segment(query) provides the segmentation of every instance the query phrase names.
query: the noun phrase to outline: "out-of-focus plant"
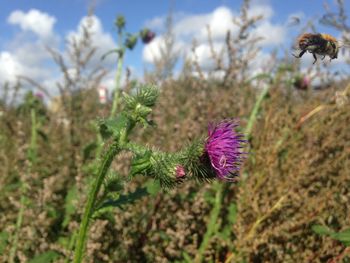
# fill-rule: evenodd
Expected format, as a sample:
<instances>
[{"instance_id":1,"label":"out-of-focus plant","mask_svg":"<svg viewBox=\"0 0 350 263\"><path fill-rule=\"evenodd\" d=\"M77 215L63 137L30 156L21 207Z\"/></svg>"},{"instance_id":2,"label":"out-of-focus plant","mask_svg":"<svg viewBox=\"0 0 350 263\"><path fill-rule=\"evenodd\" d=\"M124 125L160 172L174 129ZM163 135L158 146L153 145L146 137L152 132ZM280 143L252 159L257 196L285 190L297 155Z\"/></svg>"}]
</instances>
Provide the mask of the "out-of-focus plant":
<instances>
[{"instance_id":1,"label":"out-of-focus plant","mask_svg":"<svg viewBox=\"0 0 350 263\"><path fill-rule=\"evenodd\" d=\"M40 124L45 116L45 108L43 102L43 94L39 92L34 95L31 91L26 94L24 99L24 103L19 106L18 110L20 114L25 114L30 112L30 121L31 133L29 146L27 152L28 165L27 169L26 174L21 176L20 188L21 194L19 211L17 217L16 228L11 240L12 246L10 252L9 258L9 262L11 263L15 262L15 256L16 254L19 235L22 225L24 212L27 200L26 194L29 187L27 182L26 177L30 175L32 170L33 165L35 165L37 161L37 151L38 147L37 142Z\"/></svg>"},{"instance_id":2,"label":"out-of-focus plant","mask_svg":"<svg viewBox=\"0 0 350 263\"><path fill-rule=\"evenodd\" d=\"M159 51L160 56L153 56L153 70L145 72L145 79L151 83L156 82L156 83L165 81L170 79L173 77L174 69L181 55L181 51L177 49L175 44L176 42L173 25L173 13L170 11L166 19L165 24L165 31L162 35L161 42L158 42L157 46L156 46Z\"/></svg>"},{"instance_id":3,"label":"out-of-focus plant","mask_svg":"<svg viewBox=\"0 0 350 263\"><path fill-rule=\"evenodd\" d=\"M102 56L102 59L104 59L111 54L116 53L118 57L117 60L117 69L115 77L115 84L113 102L110 114L110 116L114 116L117 111L120 97L121 88L120 84L122 74L123 64L125 53L127 49L133 50L136 45L139 37L144 44L148 44L155 38L155 33L147 28L145 28L136 33L131 33L125 32L126 21L124 16L118 15L115 21L115 25L117 29L118 33L118 44L117 48L107 52L107 53Z\"/></svg>"},{"instance_id":4,"label":"out-of-focus plant","mask_svg":"<svg viewBox=\"0 0 350 263\"><path fill-rule=\"evenodd\" d=\"M100 121L100 131L104 140L109 140L110 144L103 157L93 183L89 192L76 243L74 263L82 262L83 258L89 223L93 216L99 209L111 206L117 206L131 201L141 195L142 191L138 194L134 193L128 197L119 196L114 200L107 192L120 192L121 179L118 173L108 179L108 181L119 187L113 188L108 184L103 186L106 192L102 194L102 201L99 192L107 177L108 171L114 158L121 152L127 151L132 153L133 157L130 170L130 176L142 175L155 179L163 189L171 188L189 179L194 179L198 181L207 181L216 178L231 181L235 180L244 156L241 148L245 142L241 134L236 132L237 123L233 120L227 120L217 124L210 125L207 139L202 138L195 140L186 147L175 153L164 152L145 146L134 143L129 140L129 136L138 123L147 126L152 124L148 117L156 101L158 94L158 89L146 85L140 89L136 95L123 94L123 109L116 118Z\"/></svg>"},{"instance_id":5,"label":"out-of-focus plant","mask_svg":"<svg viewBox=\"0 0 350 263\"><path fill-rule=\"evenodd\" d=\"M252 33L252 29L257 25L257 23L263 19L263 15L249 15L250 0L244 0L239 15L233 19L233 23L238 27L238 33L227 32L225 40L225 46L220 50L215 50L210 27L207 27L208 35L208 42L210 49L212 61L214 62L214 70L208 73L213 76L218 75L223 75L223 80L224 84L228 84L234 79L238 84L242 84L246 81L250 74L251 63L256 57L261 48L258 46L259 41L263 40L263 37ZM204 71L199 64L196 52L198 44L196 40L193 43L192 49L193 57L192 62L194 70L196 71L200 78L204 79L206 75Z\"/></svg>"}]
</instances>

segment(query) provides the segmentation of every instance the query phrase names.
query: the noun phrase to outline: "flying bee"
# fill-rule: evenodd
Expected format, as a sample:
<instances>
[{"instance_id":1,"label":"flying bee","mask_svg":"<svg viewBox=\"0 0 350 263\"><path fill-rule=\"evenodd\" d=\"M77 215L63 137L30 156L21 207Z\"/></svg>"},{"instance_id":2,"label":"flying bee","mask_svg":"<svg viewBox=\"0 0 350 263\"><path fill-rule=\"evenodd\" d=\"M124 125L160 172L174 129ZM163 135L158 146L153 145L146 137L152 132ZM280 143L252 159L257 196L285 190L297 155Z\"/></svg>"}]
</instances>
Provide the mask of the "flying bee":
<instances>
[{"instance_id":1,"label":"flying bee","mask_svg":"<svg viewBox=\"0 0 350 263\"><path fill-rule=\"evenodd\" d=\"M307 51L312 54L315 60L314 60L313 64L315 64L317 60L316 55L320 55L324 57L320 58L323 60L326 56L330 56L330 61L337 58L340 46L339 42L333 36L326 34L320 34L306 33L301 35L298 39L298 45L301 50L298 56L293 54L296 58L301 58Z\"/></svg>"}]
</instances>

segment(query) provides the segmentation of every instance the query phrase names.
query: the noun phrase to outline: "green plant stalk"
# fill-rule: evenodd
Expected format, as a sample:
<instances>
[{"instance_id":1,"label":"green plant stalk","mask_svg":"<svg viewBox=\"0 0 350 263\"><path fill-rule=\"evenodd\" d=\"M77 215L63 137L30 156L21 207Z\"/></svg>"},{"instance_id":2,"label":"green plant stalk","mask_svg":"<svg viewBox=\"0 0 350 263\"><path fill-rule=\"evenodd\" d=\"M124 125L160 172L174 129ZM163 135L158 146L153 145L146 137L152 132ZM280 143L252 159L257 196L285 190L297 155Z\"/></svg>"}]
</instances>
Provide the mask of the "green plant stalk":
<instances>
[{"instance_id":1,"label":"green plant stalk","mask_svg":"<svg viewBox=\"0 0 350 263\"><path fill-rule=\"evenodd\" d=\"M120 84L122 72L124 58L125 48L121 45L123 45L123 32L120 30L118 33L118 45L121 50L120 51L118 55L118 61L116 74L115 79L115 89L114 94L112 107L110 115L110 117L114 117L117 110L119 102L120 97L119 99Z\"/></svg>"},{"instance_id":2,"label":"green plant stalk","mask_svg":"<svg viewBox=\"0 0 350 263\"><path fill-rule=\"evenodd\" d=\"M30 154L30 159L32 163L34 163L36 162L37 152L37 129L36 116L36 112L34 108L31 108L31 136L29 152Z\"/></svg>"},{"instance_id":3,"label":"green plant stalk","mask_svg":"<svg viewBox=\"0 0 350 263\"><path fill-rule=\"evenodd\" d=\"M13 263L16 261L14 261L17 248L18 240L19 236L19 232L21 228L23 220L24 209L25 205L25 201L26 199L24 193L25 192L24 188L24 184L22 181L21 191L22 193L20 201L20 209L17 216L16 227L12 242L12 246L10 252L9 259L9 263Z\"/></svg>"},{"instance_id":4,"label":"green plant stalk","mask_svg":"<svg viewBox=\"0 0 350 263\"><path fill-rule=\"evenodd\" d=\"M68 248L67 248L70 252L71 250L70 256L66 258L65 261L65 263L69 263L70 261L70 257L73 254L71 254L74 248L74 245L76 241L77 235L77 231L75 230L70 237L69 240Z\"/></svg>"},{"instance_id":5,"label":"green plant stalk","mask_svg":"<svg viewBox=\"0 0 350 263\"><path fill-rule=\"evenodd\" d=\"M117 110L120 98L119 94L120 90L120 82L122 73L122 69L123 65L124 56L123 54L118 58L118 62L116 76L116 84L115 88L113 102L110 117L116 116L115 115L115 114Z\"/></svg>"},{"instance_id":6,"label":"green plant stalk","mask_svg":"<svg viewBox=\"0 0 350 263\"><path fill-rule=\"evenodd\" d=\"M245 131L246 136L249 137L251 136L252 129L257 118L263 99L264 100L268 93L270 87L269 85L265 87L260 94L260 95L255 103L255 104L249 118Z\"/></svg>"},{"instance_id":7,"label":"green plant stalk","mask_svg":"<svg viewBox=\"0 0 350 263\"><path fill-rule=\"evenodd\" d=\"M221 209L221 202L223 190L223 184L221 183L216 183L218 188L216 192L214 205L211 211L210 215L210 219L208 225L207 230L203 238L202 242L200 246L197 254L194 260L195 263L201 263L203 259L203 255L208 245L213 234L217 231L218 227L216 223Z\"/></svg>"},{"instance_id":8,"label":"green plant stalk","mask_svg":"<svg viewBox=\"0 0 350 263\"><path fill-rule=\"evenodd\" d=\"M216 197L219 196L218 204L216 200L211 212L211 216L209 221L207 225L207 230L205 234L199 249L199 253L195 256L195 262L198 263L202 262L203 254L211 238L214 233L216 228L212 227L217 225L216 223L219 215L223 193L226 187L221 184L217 190L217 194ZM266 97L269 91L270 85L267 85L260 94L255 103L249 118L248 123L244 132L248 139L251 135L252 129L255 122L263 101Z\"/></svg>"},{"instance_id":9,"label":"green plant stalk","mask_svg":"<svg viewBox=\"0 0 350 263\"><path fill-rule=\"evenodd\" d=\"M104 157L98 172L96 180L95 180L89 193L82 220L77 238L76 246L75 248L74 263L78 263L82 262L83 258L88 229L90 218L93 212L93 210L96 200L98 194L105 177L114 158L118 154L120 150L118 143L114 142L110 147Z\"/></svg>"}]
</instances>

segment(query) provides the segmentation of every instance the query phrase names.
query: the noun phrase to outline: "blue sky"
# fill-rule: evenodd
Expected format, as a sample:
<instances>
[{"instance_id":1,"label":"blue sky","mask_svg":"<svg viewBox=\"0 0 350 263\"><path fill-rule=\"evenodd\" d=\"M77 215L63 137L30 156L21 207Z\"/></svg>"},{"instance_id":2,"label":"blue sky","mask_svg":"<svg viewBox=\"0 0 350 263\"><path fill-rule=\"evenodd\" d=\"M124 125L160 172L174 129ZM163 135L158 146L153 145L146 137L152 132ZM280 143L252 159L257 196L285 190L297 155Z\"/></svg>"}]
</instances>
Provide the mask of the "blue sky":
<instances>
[{"instance_id":1,"label":"blue sky","mask_svg":"<svg viewBox=\"0 0 350 263\"><path fill-rule=\"evenodd\" d=\"M174 28L177 41L177 48L189 54L192 39L196 38L202 44L198 49L198 53L201 64L206 65L208 58L208 48L205 44L205 38L202 31L206 24L210 25L214 34L215 45L219 50L223 42L223 32L227 29L233 30L230 19L237 14L242 1L228 0L217 1L211 0L173 0L143 1L121 0L95 0L95 21L98 25L97 29L96 45L101 49L99 54L103 53L114 47L116 43L116 32L113 23L117 14L123 14L127 21L127 31L136 32L147 25L158 34L155 42L150 45L146 46L139 43L134 51L128 53L126 57L126 64L132 68L135 75L141 76L145 66L150 67L162 41L162 34L164 30L164 19L171 8L174 14ZM58 79L59 72L52 70L54 65L46 66L50 64L50 58L46 53L44 46L48 45L62 51L67 37L79 34L79 26L86 15L91 1L83 0L61 0L57 1L39 0L0 0L0 82L16 80L16 75L28 75L39 81L53 88L52 83ZM257 26L256 32L266 36L266 41L261 42L264 51L278 47L289 48L302 26L310 19L316 21L324 14L323 1L319 0L287 1L275 0L254 0L252 4L252 13L259 12L265 16L265 20ZM293 27L287 26L291 16L298 16L301 20L301 24ZM319 31L339 35L339 33L315 23ZM113 58L106 62L105 66L112 71L115 66ZM112 85L113 78L111 73L104 82L107 86ZM350 11L350 0L345 0L346 9ZM334 7L334 0L328 0L329 6ZM312 62L311 56L306 59L307 63Z\"/></svg>"}]
</instances>

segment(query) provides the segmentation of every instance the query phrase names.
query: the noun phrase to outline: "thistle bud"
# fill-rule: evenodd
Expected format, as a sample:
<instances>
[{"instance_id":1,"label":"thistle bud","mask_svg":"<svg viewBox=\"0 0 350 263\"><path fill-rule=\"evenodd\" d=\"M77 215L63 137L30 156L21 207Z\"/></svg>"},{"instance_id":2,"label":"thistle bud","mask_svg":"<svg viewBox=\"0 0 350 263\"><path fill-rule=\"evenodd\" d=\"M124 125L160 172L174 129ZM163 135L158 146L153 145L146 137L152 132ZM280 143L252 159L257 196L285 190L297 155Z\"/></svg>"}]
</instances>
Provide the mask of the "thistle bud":
<instances>
[{"instance_id":1,"label":"thistle bud","mask_svg":"<svg viewBox=\"0 0 350 263\"><path fill-rule=\"evenodd\" d=\"M145 44L149 44L155 37L155 33L152 31L146 28L147 29L143 29L140 33L141 38L143 43Z\"/></svg>"},{"instance_id":2,"label":"thistle bud","mask_svg":"<svg viewBox=\"0 0 350 263\"><path fill-rule=\"evenodd\" d=\"M115 24L118 29L119 33L120 32L124 29L126 23L125 20L124 16L120 15L118 15L115 21Z\"/></svg>"},{"instance_id":3,"label":"thistle bud","mask_svg":"<svg viewBox=\"0 0 350 263\"><path fill-rule=\"evenodd\" d=\"M176 166L175 175L176 173L176 178L180 179L181 178L185 177L186 174L185 169L182 165L178 165Z\"/></svg>"},{"instance_id":4,"label":"thistle bud","mask_svg":"<svg viewBox=\"0 0 350 263\"><path fill-rule=\"evenodd\" d=\"M130 50L132 50L135 46L137 42L137 37L136 35L128 34L127 39L126 37L125 43L124 43L126 47Z\"/></svg>"}]
</instances>

